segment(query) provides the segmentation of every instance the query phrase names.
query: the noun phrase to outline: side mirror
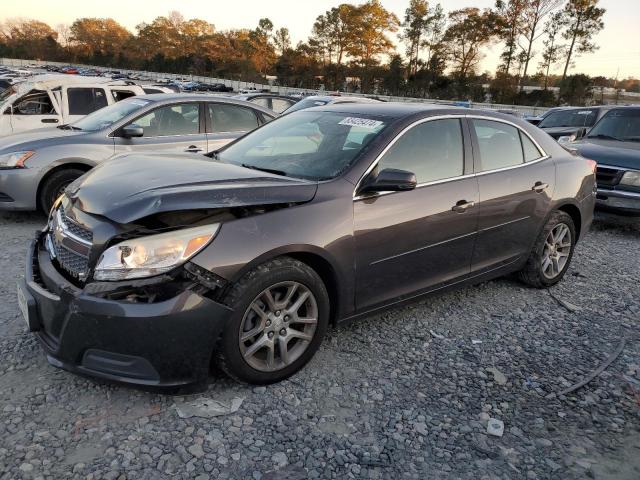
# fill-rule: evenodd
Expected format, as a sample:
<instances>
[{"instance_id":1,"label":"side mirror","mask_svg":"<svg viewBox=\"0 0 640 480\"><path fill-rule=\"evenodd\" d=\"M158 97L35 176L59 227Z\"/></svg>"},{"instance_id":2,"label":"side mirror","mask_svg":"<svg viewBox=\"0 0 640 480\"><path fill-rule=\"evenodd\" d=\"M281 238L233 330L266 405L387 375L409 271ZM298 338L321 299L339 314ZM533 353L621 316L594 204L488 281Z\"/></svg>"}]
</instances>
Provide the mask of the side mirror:
<instances>
[{"instance_id":1,"label":"side mirror","mask_svg":"<svg viewBox=\"0 0 640 480\"><path fill-rule=\"evenodd\" d=\"M387 168L379 172L377 176L368 178L359 193L362 193L392 191L407 191L415 189L417 182L415 174L411 172L403 170Z\"/></svg>"},{"instance_id":2,"label":"side mirror","mask_svg":"<svg viewBox=\"0 0 640 480\"><path fill-rule=\"evenodd\" d=\"M126 126L121 129L121 136L125 138L143 137L144 133L143 127L138 126L134 124L131 124Z\"/></svg>"},{"instance_id":3,"label":"side mirror","mask_svg":"<svg viewBox=\"0 0 640 480\"><path fill-rule=\"evenodd\" d=\"M585 127L581 127L575 134L575 139L577 140L583 138L586 134L588 129Z\"/></svg>"}]
</instances>

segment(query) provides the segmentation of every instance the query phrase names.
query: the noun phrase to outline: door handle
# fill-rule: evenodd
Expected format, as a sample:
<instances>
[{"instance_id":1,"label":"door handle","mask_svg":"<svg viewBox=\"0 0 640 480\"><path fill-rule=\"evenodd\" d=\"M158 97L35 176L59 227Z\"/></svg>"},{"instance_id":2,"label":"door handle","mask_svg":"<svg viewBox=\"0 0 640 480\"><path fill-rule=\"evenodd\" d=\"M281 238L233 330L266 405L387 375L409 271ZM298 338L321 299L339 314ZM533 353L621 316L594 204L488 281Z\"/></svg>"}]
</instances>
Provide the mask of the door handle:
<instances>
[{"instance_id":1,"label":"door handle","mask_svg":"<svg viewBox=\"0 0 640 480\"><path fill-rule=\"evenodd\" d=\"M472 201L460 200L452 207L452 211L456 212L457 213L465 213L467 210L475 205L475 202Z\"/></svg>"},{"instance_id":2,"label":"door handle","mask_svg":"<svg viewBox=\"0 0 640 480\"><path fill-rule=\"evenodd\" d=\"M58 123L59 120L57 119L43 119L42 118L41 123Z\"/></svg>"},{"instance_id":3,"label":"door handle","mask_svg":"<svg viewBox=\"0 0 640 480\"><path fill-rule=\"evenodd\" d=\"M549 187L549 184L538 181L538 183L537 181L531 189L537 193L541 193Z\"/></svg>"},{"instance_id":4,"label":"door handle","mask_svg":"<svg viewBox=\"0 0 640 480\"><path fill-rule=\"evenodd\" d=\"M203 151L203 149L195 145L190 145L185 151L185 152L196 153Z\"/></svg>"}]
</instances>

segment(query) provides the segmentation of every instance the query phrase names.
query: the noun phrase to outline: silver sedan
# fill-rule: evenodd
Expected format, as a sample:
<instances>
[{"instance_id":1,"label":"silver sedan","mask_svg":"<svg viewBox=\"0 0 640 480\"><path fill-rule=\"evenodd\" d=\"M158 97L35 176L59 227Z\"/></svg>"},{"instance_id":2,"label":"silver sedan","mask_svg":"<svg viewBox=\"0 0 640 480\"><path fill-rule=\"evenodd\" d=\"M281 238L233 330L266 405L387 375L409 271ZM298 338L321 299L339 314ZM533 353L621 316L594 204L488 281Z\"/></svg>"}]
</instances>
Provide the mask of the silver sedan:
<instances>
[{"instance_id":1,"label":"silver sedan","mask_svg":"<svg viewBox=\"0 0 640 480\"><path fill-rule=\"evenodd\" d=\"M99 163L124 153L148 151L169 153L186 152L200 154L215 150L274 118L273 112L256 104L219 96L174 94L154 94L127 99L97 111L72 124L8 136L0 140L0 210L34 210L39 208L46 212L67 185Z\"/></svg>"}]
</instances>

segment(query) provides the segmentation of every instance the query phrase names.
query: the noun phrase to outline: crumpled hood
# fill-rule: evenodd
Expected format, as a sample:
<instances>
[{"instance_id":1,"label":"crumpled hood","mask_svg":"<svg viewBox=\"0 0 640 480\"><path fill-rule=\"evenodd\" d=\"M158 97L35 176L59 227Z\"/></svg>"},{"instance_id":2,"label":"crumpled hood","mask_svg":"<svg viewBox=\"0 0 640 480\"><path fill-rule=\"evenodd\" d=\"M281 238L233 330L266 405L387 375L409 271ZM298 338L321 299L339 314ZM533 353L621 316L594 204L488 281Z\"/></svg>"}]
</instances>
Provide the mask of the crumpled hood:
<instances>
[{"instance_id":1,"label":"crumpled hood","mask_svg":"<svg viewBox=\"0 0 640 480\"><path fill-rule=\"evenodd\" d=\"M585 138L586 139L570 144L571 148L576 148L581 156L594 160L599 164L640 170L640 143L636 142L625 142L593 139Z\"/></svg>"},{"instance_id":2,"label":"crumpled hood","mask_svg":"<svg viewBox=\"0 0 640 480\"><path fill-rule=\"evenodd\" d=\"M51 140L56 139L60 139L63 144L68 137L86 134L88 132L65 130L53 127L47 127L29 131L22 133L17 133L4 136L0 135L0 153L6 153L19 150L34 150L44 144L48 146L52 143Z\"/></svg>"},{"instance_id":3,"label":"crumpled hood","mask_svg":"<svg viewBox=\"0 0 640 480\"><path fill-rule=\"evenodd\" d=\"M66 193L76 207L87 213L100 215L120 224L130 223L156 213L174 211L304 202L312 200L317 190L317 183L303 180L285 177L214 161L203 156L167 154L127 154L102 163L67 187Z\"/></svg>"}]
</instances>

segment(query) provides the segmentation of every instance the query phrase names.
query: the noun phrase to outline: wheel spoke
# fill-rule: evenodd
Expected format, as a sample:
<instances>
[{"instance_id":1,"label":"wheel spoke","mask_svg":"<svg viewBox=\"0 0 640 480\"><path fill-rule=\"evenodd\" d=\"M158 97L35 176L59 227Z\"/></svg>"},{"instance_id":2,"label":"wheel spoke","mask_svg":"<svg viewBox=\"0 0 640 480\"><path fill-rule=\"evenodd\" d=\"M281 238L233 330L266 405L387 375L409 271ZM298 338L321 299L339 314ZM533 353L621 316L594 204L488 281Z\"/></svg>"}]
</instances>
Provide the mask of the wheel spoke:
<instances>
[{"instance_id":1,"label":"wheel spoke","mask_svg":"<svg viewBox=\"0 0 640 480\"><path fill-rule=\"evenodd\" d=\"M542 265L542 269L546 272L548 270L550 263L551 265L551 260L549 256L546 256Z\"/></svg>"},{"instance_id":2,"label":"wheel spoke","mask_svg":"<svg viewBox=\"0 0 640 480\"><path fill-rule=\"evenodd\" d=\"M268 368L273 369L275 364L275 346L273 342L268 342L267 347L268 348L267 353L266 363Z\"/></svg>"},{"instance_id":3,"label":"wheel spoke","mask_svg":"<svg viewBox=\"0 0 640 480\"><path fill-rule=\"evenodd\" d=\"M303 340L310 341L313 339L312 335L307 334L303 332L293 329L289 329L289 331L288 336L294 338L299 338Z\"/></svg>"},{"instance_id":4,"label":"wheel spoke","mask_svg":"<svg viewBox=\"0 0 640 480\"><path fill-rule=\"evenodd\" d=\"M248 358L252 357L262 348L266 346L270 343L265 335L259 339L247 349L244 353L244 358Z\"/></svg>"},{"instance_id":5,"label":"wheel spoke","mask_svg":"<svg viewBox=\"0 0 640 480\"><path fill-rule=\"evenodd\" d=\"M277 310L277 306L270 289L268 289L263 292L262 297L264 299L267 306L270 311L274 311Z\"/></svg>"},{"instance_id":6,"label":"wheel spoke","mask_svg":"<svg viewBox=\"0 0 640 480\"><path fill-rule=\"evenodd\" d=\"M264 331L265 326L265 322L261 320L261 323L254 328L249 331L245 332L242 333L241 337L241 341L244 342L254 337L260 333Z\"/></svg>"},{"instance_id":7,"label":"wheel spoke","mask_svg":"<svg viewBox=\"0 0 640 480\"><path fill-rule=\"evenodd\" d=\"M306 317L297 317L290 323L295 324L317 324L317 318L313 317L314 318Z\"/></svg>"},{"instance_id":8,"label":"wheel spoke","mask_svg":"<svg viewBox=\"0 0 640 480\"><path fill-rule=\"evenodd\" d=\"M263 321L267 319L268 317L268 313L263 310L262 310L255 302L251 304L250 309L254 311Z\"/></svg>"},{"instance_id":9,"label":"wheel spoke","mask_svg":"<svg viewBox=\"0 0 640 480\"><path fill-rule=\"evenodd\" d=\"M299 284L295 283L294 284L288 287L286 294L285 294L283 299L279 302L282 309L286 309L296 291L297 291Z\"/></svg>"},{"instance_id":10,"label":"wheel spoke","mask_svg":"<svg viewBox=\"0 0 640 480\"><path fill-rule=\"evenodd\" d=\"M554 276L559 274L560 270L559 263L557 258L553 258L552 260L553 266L552 271L554 275Z\"/></svg>"},{"instance_id":11,"label":"wheel spoke","mask_svg":"<svg viewBox=\"0 0 640 480\"><path fill-rule=\"evenodd\" d=\"M306 290L304 292L299 295L296 301L288 310L291 313L297 313L297 312L310 295L310 291Z\"/></svg>"},{"instance_id":12,"label":"wheel spoke","mask_svg":"<svg viewBox=\"0 0 640 480\"><path fill-rule=\"evenodd\" d=\"M288 341L287 337L281 336L278 339L279 353L280 357L285 365L288 365L290 362L287 344L289 342Z\"/></svg>"}]
</instances>

